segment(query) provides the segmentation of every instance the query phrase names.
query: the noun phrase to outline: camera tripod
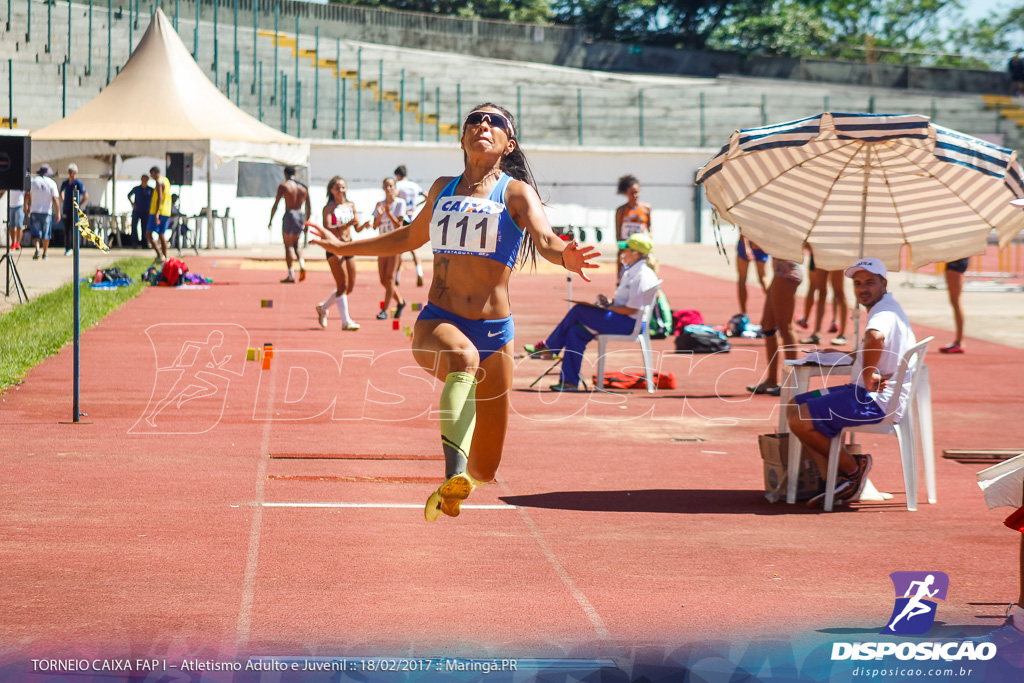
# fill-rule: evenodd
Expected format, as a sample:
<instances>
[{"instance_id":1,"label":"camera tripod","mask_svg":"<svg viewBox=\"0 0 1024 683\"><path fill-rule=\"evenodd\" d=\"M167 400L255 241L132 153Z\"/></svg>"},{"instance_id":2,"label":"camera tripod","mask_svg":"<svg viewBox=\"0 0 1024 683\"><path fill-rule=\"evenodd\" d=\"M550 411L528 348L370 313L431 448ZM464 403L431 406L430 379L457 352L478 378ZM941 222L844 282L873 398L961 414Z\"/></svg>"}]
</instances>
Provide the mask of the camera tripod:
<instances>
[{"instance_id":1,"label":"camera tripod","mask_svg":"<svg viewBox=\"0 0 1024 683\"><path fill-rule=\"evenodd\" d=\"M27 292L22 281L15 262L11 255L10 232L8 232L7 244L5 253L0 259L0 263L5 264L6 280L5 296L10 296L12 281L20 303L24 303L28 301L28 297ZM8 193L7 201L8 229L12 226L9 225L10 215L10 194Z\"/></svg>"}]
</instances>

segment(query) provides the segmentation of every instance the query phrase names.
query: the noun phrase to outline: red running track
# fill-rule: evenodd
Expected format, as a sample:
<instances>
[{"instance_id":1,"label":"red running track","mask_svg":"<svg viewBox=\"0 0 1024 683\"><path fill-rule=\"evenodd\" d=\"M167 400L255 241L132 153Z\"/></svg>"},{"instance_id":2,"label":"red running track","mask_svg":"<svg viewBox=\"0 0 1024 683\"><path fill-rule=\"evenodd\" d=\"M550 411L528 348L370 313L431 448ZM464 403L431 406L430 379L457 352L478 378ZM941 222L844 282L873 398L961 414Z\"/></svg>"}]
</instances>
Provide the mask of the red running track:
<instances>
[{"instance_id":1,"label":"red running track","mask_svg":"<svg viewBox=\"0 0 1024 683\"><path fill-rule=\"evenodd\" d=\"M759 341L739 341L731 354L694 359L665 354L661 368L677 373L678 391L561 395L526 389L547 364L525 359L517 368L506 452L497 482L473 494L463 516L427 525L420 508L442 474L436 422L428 417L440 391L412 364L408 339L374 317L381 292L374 273L360 272L352 309L363 330L342 333L334 311L327 331L317 326L312 306L328 293L329 275L316 271L301 285L278 285L279 272L196 258L191 268L217 279L206 291L152 288L83 335L82 405L90 425L64 425L71 412L71 348L42 363L2 398L0 480L0 641L8 657L89 653L129 655L250 654L462 656L613 656L652 652L712 638L747 639L878 632L893 607L890 571L939 570L950 574L951 588L938 620L950 631L985 632L999 623L1003 605L1017 596L1017 535L1000 526L1006 511L987 511L973 476L983 466L938 459L939 503L907 512L894 438L867 442L876 462L872 480L896 497L829 514L765 501L756 434L774 431L776 401L746 393L765 365ZM1024 382L1019 350L971 339L969 356L931 355L936 449L1024 446L1017 387ZM565 276L523 273L513 277L512 296L520 345L543 337L565 309ZM734 284L665 267L665 289L675 308L698 307L710 322L725 322L733 311ZM215 331L224 335L216 369L186 354L191 400L153 410L180 378L173 365L186 340L203 346ZM271 371L243 359L247 346L274 344ZM613 287L606 273L592 285L576 282L576 299ZM633 352L614 356L611 370L637 362ZM426 289L404 288L410 301L425 301ZM350 507L279 507L296 503L344 504ZM658 351L670 351L671 340L654 342Z\"/></svg>"}]
</instances>

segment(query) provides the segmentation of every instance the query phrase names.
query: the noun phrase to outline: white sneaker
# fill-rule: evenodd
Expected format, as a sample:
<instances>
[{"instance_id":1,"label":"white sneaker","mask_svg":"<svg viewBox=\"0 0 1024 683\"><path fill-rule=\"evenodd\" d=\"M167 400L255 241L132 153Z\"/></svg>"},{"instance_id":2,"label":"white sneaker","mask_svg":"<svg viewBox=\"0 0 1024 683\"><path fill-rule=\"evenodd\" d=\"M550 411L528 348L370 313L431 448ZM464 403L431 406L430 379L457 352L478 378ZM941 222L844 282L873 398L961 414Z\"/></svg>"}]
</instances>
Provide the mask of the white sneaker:
<instances>
[{"instance_id":1,"label":"white sneaker","mask_svg":"<svg viewBox=\"0 0 1024 683\"><path fill-rule=\"evenodd\" d=\"M359 330L361 326L357 323L353 321L348 322L344 323L342 329L345 331L355 331Z\"/></svg>"},{"instance_id":2,"label":"white sneaker","mask_svg":"<svg viewBox=\"0 0 1024 683\"><path fill-rule=\"evenodd\" d=\"M327 319L328 311L319 304L315 306L318 317L318 321L319 325L323 328L327 328Z\"/></svg>"}]
</instances>

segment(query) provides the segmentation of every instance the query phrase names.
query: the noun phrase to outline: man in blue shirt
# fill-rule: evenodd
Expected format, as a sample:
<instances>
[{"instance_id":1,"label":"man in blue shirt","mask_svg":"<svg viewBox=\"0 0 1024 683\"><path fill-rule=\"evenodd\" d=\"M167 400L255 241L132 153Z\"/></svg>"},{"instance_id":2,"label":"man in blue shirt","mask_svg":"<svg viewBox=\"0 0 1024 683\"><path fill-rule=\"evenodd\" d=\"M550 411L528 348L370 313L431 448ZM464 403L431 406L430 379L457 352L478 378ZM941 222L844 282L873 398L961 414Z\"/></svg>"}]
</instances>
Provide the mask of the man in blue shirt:
<instances>
[{"instance_id":1,"label":"man in blue shirt","mask_svg":"<svg viewBox=\"0 0 1024 683\"><path fill-rule=\"evenodd\" d=\"M68 178L60 185L60 196L62 203L62 210L61 214L63 219L65 255L70 254L73 246L72 240L76 234L75 224L79 218L73 208L73 202L77 197L79 208L83 208L88 198L88 194L81 181L77 179L78 169L77 165L73 163L68 166Z\"/></svg>"},{"instance_id":2,"label":"man in blue shirt","mask_svg":"<svg viewBox=\"0 0 1024 683\"><path fill-rule=\"evenodd\" d=\"M150 205L152 198L153 188L149 186L149 175L141 175L140 185L136 186L127 194L132 206L131 231L133 243L137 248L146 248L145 232L148 222ZM141 230L136 228L141 225Z\"/></svg>"}]
</instances>

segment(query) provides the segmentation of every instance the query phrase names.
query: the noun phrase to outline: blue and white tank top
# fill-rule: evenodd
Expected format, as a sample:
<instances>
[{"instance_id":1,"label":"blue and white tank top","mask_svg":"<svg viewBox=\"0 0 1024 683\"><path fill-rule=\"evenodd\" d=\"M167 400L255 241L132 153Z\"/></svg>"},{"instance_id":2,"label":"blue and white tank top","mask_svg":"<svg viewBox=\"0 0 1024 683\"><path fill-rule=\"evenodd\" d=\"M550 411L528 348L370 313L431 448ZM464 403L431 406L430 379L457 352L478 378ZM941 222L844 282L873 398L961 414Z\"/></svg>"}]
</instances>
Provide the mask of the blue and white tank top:
<instances>
[{"instance_id":1,"label":"blue and white tank top","mask_svg":"<svg viewBox=\"0 0 1024 683\"><path fill-rule=\"evenodd\" d=\"M461 176L454 178L444 189L434 203L430 226L430 239L434 254L474 255L493 260L513 268L518 256L524 233L516 224L508 212L504 202L506 189L512 178L502 171L497 182L486 198L478 198L453 195L455 188Z\"/></svg>"}]
</instances>

